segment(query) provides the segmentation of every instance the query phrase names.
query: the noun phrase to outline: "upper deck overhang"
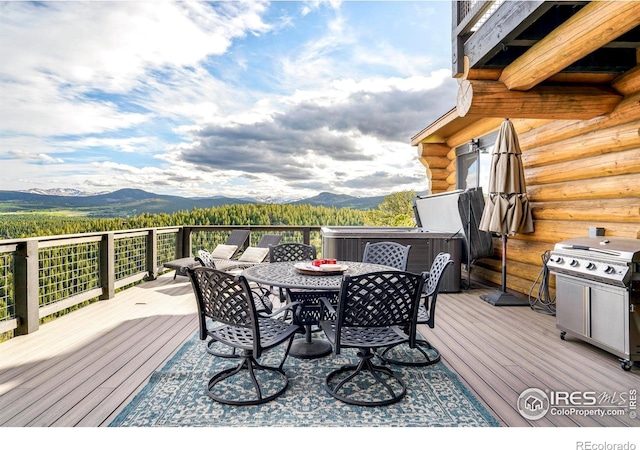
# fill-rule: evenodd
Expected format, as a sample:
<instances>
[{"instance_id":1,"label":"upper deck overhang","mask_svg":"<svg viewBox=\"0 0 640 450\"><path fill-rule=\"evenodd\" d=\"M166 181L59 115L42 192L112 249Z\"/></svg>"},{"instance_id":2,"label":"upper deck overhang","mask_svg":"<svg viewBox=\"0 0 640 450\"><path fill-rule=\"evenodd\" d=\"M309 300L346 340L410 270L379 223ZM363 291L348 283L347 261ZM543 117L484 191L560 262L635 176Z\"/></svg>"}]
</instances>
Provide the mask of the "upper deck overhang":
<instances>
[{"instance_id":1,"label":"upper deck overhang","mask_svg":"<svg viewBox=\"0 0 640 450\"><path fill-rule=\"evenodd\" d=\"M453 76L458 79L460 86L455 108L428 126L411 139L411 145L434 142L444 142L463 129L491 118L550 120L586 120L612 112L625 96L640 91L640 2L634 1L459 1L452 4Z\"/></svg>"}]
</instances>

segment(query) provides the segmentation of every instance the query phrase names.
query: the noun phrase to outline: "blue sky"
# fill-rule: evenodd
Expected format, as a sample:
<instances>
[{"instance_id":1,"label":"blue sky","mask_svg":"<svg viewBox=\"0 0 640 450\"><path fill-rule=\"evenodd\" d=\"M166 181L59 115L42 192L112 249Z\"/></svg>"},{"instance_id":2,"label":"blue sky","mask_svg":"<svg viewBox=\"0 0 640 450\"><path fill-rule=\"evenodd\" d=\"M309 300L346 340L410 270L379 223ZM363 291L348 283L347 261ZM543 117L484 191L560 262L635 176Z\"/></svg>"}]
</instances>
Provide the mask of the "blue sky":
<instances>
[{"instance_id":1,"label":"blue sky","mask_svg":"<svg viewBox=\"0 0 640 450\"><path fill-rule=\"evenodd\" d=\"M215 2L109 1L0 2L0 190L71 188L95 193L134 187L161 194L250 197L262 200L299 199L324 191L360 196L383 195L404 189L426 190L428 180L409 139L454 106L457 84L451 77L451 4L447 1Z\"/></svg>"}]
</instances>

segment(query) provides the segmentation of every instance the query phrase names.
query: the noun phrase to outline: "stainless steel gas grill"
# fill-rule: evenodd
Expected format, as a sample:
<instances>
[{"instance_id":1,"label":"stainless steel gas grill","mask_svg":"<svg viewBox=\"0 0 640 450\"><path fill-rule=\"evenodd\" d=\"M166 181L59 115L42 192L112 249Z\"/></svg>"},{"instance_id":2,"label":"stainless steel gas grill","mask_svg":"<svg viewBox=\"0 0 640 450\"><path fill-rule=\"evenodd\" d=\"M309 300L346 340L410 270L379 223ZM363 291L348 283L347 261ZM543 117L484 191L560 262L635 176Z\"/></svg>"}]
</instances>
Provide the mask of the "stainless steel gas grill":
<instances>
[{"instance_id":1,"label":"stainless steel gas grill","mask_svg":"<svg viewBox=\"0 0 640 450\"><path fill-rule=\"evenodd\" d=\"M556 325L561 331L562 340L568 334L588 342L622 358L621 367L629 371L635 361L640 361L640 239L593 237L583 237L556 243L547 263L550 272L556 274Z\"/></svg>"}]
</instances>

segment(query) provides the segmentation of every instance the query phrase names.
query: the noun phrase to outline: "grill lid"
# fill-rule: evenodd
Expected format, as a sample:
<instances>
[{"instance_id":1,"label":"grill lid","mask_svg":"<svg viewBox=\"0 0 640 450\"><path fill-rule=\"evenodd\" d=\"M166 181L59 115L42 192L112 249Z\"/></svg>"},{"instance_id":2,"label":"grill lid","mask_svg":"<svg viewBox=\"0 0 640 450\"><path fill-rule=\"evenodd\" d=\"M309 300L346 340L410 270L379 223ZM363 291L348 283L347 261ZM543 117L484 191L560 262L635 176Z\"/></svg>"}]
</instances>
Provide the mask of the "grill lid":
<instances>
[{"instance_id":1,"label":"grill lid","mask_svg":"<svg viewBox=\"0 0 640 450\"><path fill-rule=\"evenodd\" d=\"M547 265L551 272L566 274L594 281L620 286L629 286L633 280L640 276L637 272L640 260L640 239L593 237L584 237L564 241L556 244L549 258Z\"/></svg>"},{"instance_id":2,"label":"grill lid","mask_svg":"<svg viewBox=\"0 0 640 450\"><path fill-rule=\"evenodd\" d=\"M640 239L620 238L590 237L582 237L564 241L556 244L553 251L562 251L571 253L572 249L591 253L591 257L596 258L600 255L604 259L614 258L622 262L640 262Z\"/></svg>"}]
</instances>

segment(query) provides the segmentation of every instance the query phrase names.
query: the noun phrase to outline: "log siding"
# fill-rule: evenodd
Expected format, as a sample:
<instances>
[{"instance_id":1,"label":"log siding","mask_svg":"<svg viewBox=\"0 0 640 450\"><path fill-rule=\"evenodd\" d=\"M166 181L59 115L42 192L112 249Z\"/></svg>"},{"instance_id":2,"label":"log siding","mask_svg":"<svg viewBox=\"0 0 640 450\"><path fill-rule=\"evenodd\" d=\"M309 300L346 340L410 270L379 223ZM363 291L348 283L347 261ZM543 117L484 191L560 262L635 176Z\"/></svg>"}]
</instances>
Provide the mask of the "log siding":
<instances>
[{"instance_id":1,"label":"log siding","mask_svg":"<svg viewBox=\"0 0 640 450\"><path fill-rule=\"evenodd\" d=\"M531 202L535 228L535 233L510 236L507 267L508 273L508 290L525 295L531 293L543 265L543 254L560 241L575 237L587 236L589 227L603 227L608 237L640 238L640 70L636 68L620 76L613 84L624 97L612 112L587 120L568 120L512 119L519 135L528 193ZM440 145L446 145L452 149L447 156L430 154L430 146L421 147L421 158L431 179L432 194L456 189L456 166L450 155L455 155L455 147L495 132L504 118L479 117L473 122L467 124L448 136L443 136ZM494 244L494 256L476 261L472 266L471 279L499 285L501 280L501 245L496 237ZM553 289L555 279L552 275L550 282Z\"/></svg>"}]
</instances>

